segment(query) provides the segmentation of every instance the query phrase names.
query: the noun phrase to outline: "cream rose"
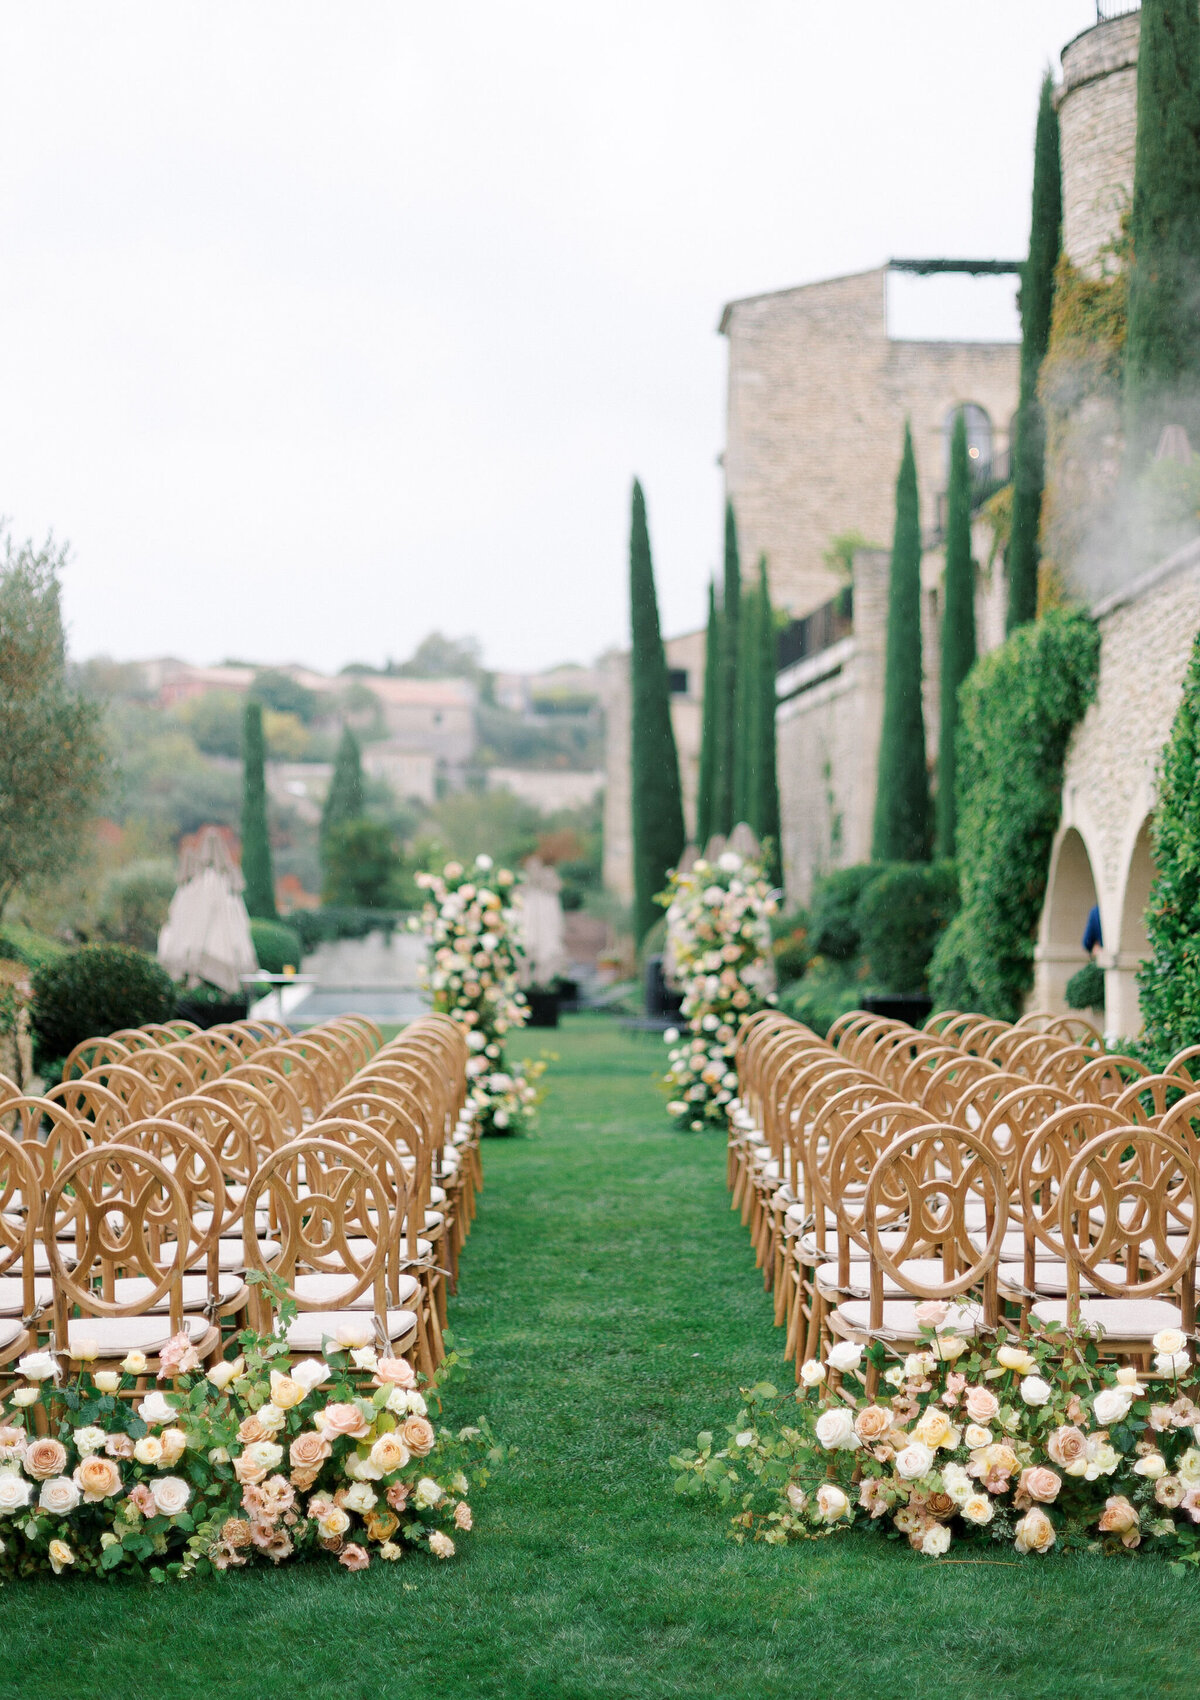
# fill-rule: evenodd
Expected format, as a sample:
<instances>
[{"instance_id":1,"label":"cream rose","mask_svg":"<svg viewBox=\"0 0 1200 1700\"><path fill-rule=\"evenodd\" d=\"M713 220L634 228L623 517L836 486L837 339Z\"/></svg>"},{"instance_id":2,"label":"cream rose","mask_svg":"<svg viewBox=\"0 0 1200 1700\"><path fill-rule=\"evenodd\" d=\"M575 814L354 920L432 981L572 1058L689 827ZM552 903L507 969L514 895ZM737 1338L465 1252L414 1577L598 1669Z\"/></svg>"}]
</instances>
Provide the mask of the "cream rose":
<instances>
[{"instance_id":1,"label":"cream rose","mask_svg":"<svg viewBox=\"0 0 1200 1700\"><path fill-rule=\"evenodd\" d=\"M993 1438L991 1430L978 1424L969 1423L965 1428L963 1437L968 1448L972 1450L978 1450L986 1447L991 1443Z\"/></svg>"},{"instance_id":2,"label":"cream rose","mask_svg":"<svg viewBox=\"0 0 1200 1700\"><path fill-rule=\"evenodd\" d=\"M945 1413L934 1406L929 1405L911 1431L914 1439L933 1449L943 1446L954 1432L953 1427Z\"/></svg>"},{"instance_id":3,"label":"cream rose","mask_svg":"<svg viewBox=\"0 0 1200 1700\"><path fill-rule=\"evenodd\" d=\"M66 1542L59 1538L55 1538L49 1543L48 1555L54 1574L60 1574L64 1568L75 1563L75 1557L72 1550Z\"/></svg>"},{"instance_id":4,"label":"cream rose","mask_svg":"<svg viewBox=\"0 0 1200 1700\"><path fill-rule=\"evenodd\" d=\"M935 1354L944 1361L954 1362L968 1350L968 1341L960 1335L953 1335L939 1336L936 1344L937 1350Z\"/></svg>"},{"instance_id":5,"label":"cream rose","mask_svg":"<svg viewBox=\"0 0 1200 1700\"><path fill-rule=\"evenodd\" d=\"M17 1474L15 1470L7 1468L0 1468L0 1516L7 1516L25 1508L29 1505L32 1494L32 1484Z\"/></svg>"},{"instance_id":6,"label":"cream rose","mask_svg":"<svg viewBox=\"0 0 1200 1700\"><path fill-rule=\"evenodd\" d=\"M398 1430L401 1439L412 1455L418 1457L427 1456L432 1450L436 1442L436 1435L432 1426L424 1416L410 1415Z\"/></svg>"},{"instance_id":7,"label":"cream rose","mask_svg":"<svg viewBox=\"0 0 1200 1700\"><path fill-rule=\"evenodd\" d=\"M1175 1328L1167 1328L1158 1331L1152 1338L1152 1346L1156 1352L1173 1355L1184 1351L1187 1341L1183 1332Z\"/></svg>"},{"instance_id":8,"label":"cream rose","mask_svg":"<svg viewBox=\"0 0 1200 1700\"><path fill-rule=\"evenodd\" d=\"M870 1444L881 1438L892 1426L892 1417L890 1412L877 1405L869 1405L859 1411L853 1422L854 1431L862 1442Z\"/></svg>"},{"instance_id":9,"label":"cream rose","mask_svg":"<svg viewBox=\"0 0 1200 1700\"><path fill-rule=\"evenodd\" d=\"M848 1407L839 1405L823 1411L815 1423L816 1438L822 1446L828 1450L854 1448L858 1443L854 1419Z\"/></svg>"},{"instance_id":10,"label":"cream rose","mask_svg":"<svg viewBox=\"0 0 1200 1700\"><path fill-rule=\"evenodd\" d=\"M121 1368L125 1373L136 1376L144 1374L148 1367L148 1361L146 1355L139 1350L131 1350L121 1362Z\"/></svg>"},{"instance_id":11,"label":"cream rose","mask_svg":"<svg viewBox=\"0 0 1200 1700\"><path fill-rule=\"evenodd\" d=\"M185 1481L178 1477L165 1476L154 1479L149 1485L155 1506L159 1514L171 1517L179 1515L185 1508L191 1496L191 1489Z\"/></svg>"},{"instance_id":12,"label":"cream rose","mask_svg":"<svg viewBox=\"0 0 1200 1700\"><path fill-rule=\"evenodd\" d=\"M270 1372L270 1403L282 1412L292 1408L301 1402L305 1396L305 1388L291 1376L275 1371Z\"/></svg>"},{"instance_id":13,"label":"cream rose","mask_svg":"<svg viewBox=\"0 0 1200 1700\"><path fill-rule=\"evenodd\" d=\"M73 1480L63 1475L42 1482L38 1500L39 1508L54 1516L65 1516L76 1509L81 1499L81 1493Z\"/></svg>"},{"instance_id":14,"label":"cream rose","mask_svg":"<svg viewBox=\"0 0 1200 1700\"><path fill-rule=\"evenodd\" d=\"M919 1549L924 1556L941 1556L947 1551L951 1543L951 1534L949 1528L939 1523L934 1523L923 1531Z\"/></svg>"},{"instance_id":15,"label":"cream rose","mask_svg":"<svg viewBox=\"0 0 1200 1700\"><path fill-rule=\"evenodd\" d=\"M827 1354L828 1367L842 1373L852 1372L858 1368L862 1357L862 1346L852 1341L839 1341L831 1347Z\"/></svg>"},{"instance_id":16,"label":"cream rose","mask_svg":"<svg viewBox=\"0 0 1200 1700\"><path fill-rule=\"evenodd\" d=\"M337 1505L329 1505L317 1519L318 1531L323 1539L335 1539L345 1534L350 1526L350 1518L347 1512Z\"/></svg>"},{"instance_id":17,"label":"cream rose","mask_svg":"<svg viewBox=\"0 0 1200 1700\"><path fill-rule=\"evenodd\" d=\"M10 1402L14 1407L22 1408L33 1405L39 1399L39 1390L35 1387L18 1387L9 1396Z\"/></svg>"},{"instance_id":18,"label":"cream rose","mask_svg":"<svg viewBox=\"0 0 1200 1700\"><path fill-rule=\"evenodd\" d=\"M816 1507L819 1518L826 1522L835 1522L846 1516L850 1510L848 1496L834 1484L826 1482L818 1488L816 1496Z\"/></svg>"},{"instance_id":19,"label":"cream rose","mask_svg":"<svg viewBox=\"0 0 1200 1700\"><path fill-rule=\"evenodd\" d=\"M26 1450L23 1462L26 1473L38 1481L60 1476L67 1465L67 1452L60 1442L50 1437L32 1440Z\"/></svg>"},{"instance_id":20,"label":"cream rose","mask_svg":"<svg viewBox=\"0 0 1200 1700\"><path fill-rule=\"evenodd\" d=\"M804 1386L810 1388L821 1384L826 1378L827 1373L825 1365L816 1359L808 1359L801 1365L800 1378Z\"/></svg>"},{"instance_id":21,"label":"cream rose","mask_svg":"<svg viewBox=\"0 0 1200 1700\"><path fill-rule=\"evenodd\" d=\"M85 1501L92 1503L115 1496L122 1489L122 1479L118 1465L112 1458L89 1455L82 1460L75 1470L73 1478Z\"/></svg>"},{"instance_id":22,"label":"cream rose","mask_svg":"<svg viewBox=\"0 0 1200 1700\"><path fill-rule=\"evenodd\" d=\"M210 1367L206 1374L208 1380L219 1392L244 1373L244 1359L240 1356L233 1361L222 1360Z\"/></svg>"},{"instance_id":23,"label":"cream rose","mask_svg":"<svg viewBox=\"0 0 1200 1700\"><path fill-rule=\"evenodd\" d=\"M1055 1544L1056 1534L1053 1525L1045 1513L1035 1506L1024 1515L1016 1526L1015 1548L1022 1553L1044 1554Z\"/></svg>"},{"instance_id":24,"label":"cream rose","mask_svg":"<svg viewBox=\"0 0 1200 1700\"><path fill-rule=\"evenodd\" d=\"M147 1465L156 1465L162 1462L163 1454L163 1447L161 1439L157 1436L152 1434L148 1434L135 1441L133 1456L140 1463Z\"/></svg>"},{"instance_id":25,"label":"cream rose","mask_svg":"<svg viewBox=\"0 0 1200 1700\"><path fill-rule=\"evenodd\" d=\"M1165 1459L1160 1453L1154 1452L1139 1458L1133 1466L1134 1472L1152 1481L1157 1481L1166 1474L1167 1467Z\"/></svg>"},{"instance_id":26,"label":"cream rose","mask_svg":"<svg viewBox=\"0 0 1200 1700\"><path fill-rule=\"evenodd\" d=\"M1025 1376L1037 1370L1037 1360L1027 1351L1021 1348L1005 1345L999 1348L996 1353L997 1362L1005 1368Z\"/></svg>"},{"instance_id":27,"label":"cream rose","mask_svg":"<svg viewBox=\"0 0 1200 1700\"><path fill-rule=\"evenodd\" d=\"M899 1475L906 1480L918 1480L929 1473L933 1465L933 1454L930 1448L920 1440L913 1440L898 1455L895 1461L895 1467Z\"/></svg>"},{"instance_id":28,"label":"cream rose","mask_svg":"<svg viewBox=\"0 0 1200 1700\"><path fill-rule=\"evenodd\" d=\"M376 1440L369 1453L370 1462L378 1468L382 1475L388 1475L408 1463L411 1455L409 1449L396 1433L385 1433Z\"/></svg>"},{"instance_id":29,"label":"cream rose","mask_svg":"<svg viewBox=\"0 0 1200 1700\"><path fill-rule=\"evenodd\" d=\"M333 1336L339 1346L352 1349L368 1346L372 1340L374 1332L373 1320L365 1314L361 1317L350 1316L338 1323Z\"/></svg>"},{"instance_id":30,"label":"cream rose","mask_svg":"<svg viewBox=\"0 0 1200 1700\"><path fill-rule=\"evenodd\" d=\"M98 1391L108 1394L114 1393L119 1390L121 1377L119 1373L114 1371L97 1371L92 1378Z\"/></svg>"},{"instance_id":31,"label":"cream rose","mask_svg":"<svg viewBox=\"0 0 1200 1700\"><path fill-rule=\"evenodd\" d=\"M1122 1388L1105 1388L1097 1393L1092 1404L1096 1422L1101 1426L1106 1427L1122 1421L1129 1412L1132 1401L1131 1396Z\"/></svg>"},{"instance_id":32,"label":"cream rose","mask_svg":"<svg viewBox=\"0 0 1200 1700\"><path fill-rule=\"evenodd\" d=\"M314 1391L330 1379L331 1373L328 1366L324 1361L310 1358L292 1366L289 1378L303 1388L306 1393Z\"/></svg>"},{"instance_id":33,"label":"cream rose","mask_svg":"<svg viewBox=\"0 0 1200 1700\"><path fill-rule=\"evenodd\" d=\"M161 1436L163 1448L162 1463L168 1467L174 1465L183 1456L187 1446L187 1438L184 1431L176 1427L163 1429Z\"/></svg>"},{"instance_id":34,"label":"cream rose","mask_svg":"<svg viewBox=\"0 0 1200 1700\"><path fill-rule=\"evenodd\" d=\"M984 1525L990 1522L994 1515L994 1503L987 1493L973 1493L960 1503L960 1511L964 1519L975 1525Z\"/></svg>"}]
</instances>

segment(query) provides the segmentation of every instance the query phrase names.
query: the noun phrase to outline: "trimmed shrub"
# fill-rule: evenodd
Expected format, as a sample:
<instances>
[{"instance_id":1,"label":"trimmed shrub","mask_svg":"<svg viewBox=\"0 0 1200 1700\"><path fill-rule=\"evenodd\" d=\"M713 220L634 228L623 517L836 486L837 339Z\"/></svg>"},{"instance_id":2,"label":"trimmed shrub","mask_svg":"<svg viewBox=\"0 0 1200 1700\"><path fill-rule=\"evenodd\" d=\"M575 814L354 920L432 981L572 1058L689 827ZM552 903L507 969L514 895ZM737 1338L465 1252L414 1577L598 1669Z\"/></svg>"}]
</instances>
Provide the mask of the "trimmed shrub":
<instances>
[{"instance_id":1,"label":"trimmed shrub","mask_svg":"<svg viewBox=\"0 0 1200 1700\"><path fill-rule=\"evenodd\" d=\"M287 966L300 969L303 953L303 946L297 932L290 926L277 922L254 918L251 922L251 935L260 969L270 974L282 974Z\"/></svg>"},{"instance_id":2,"label":"trimmed shrub","mask_svg":"<svg viewBox=\"0 0 1200 1700\"><path fill-rule=\"evenodd\" d=\"M1065 991L1065 1000L1069 1008L1078 1010L1103 1009L1105 1001L1105 975L1103 970L1096 962L1090 962L1082 968L1068 981Z\"/></svg>"},{"instance_id":3,"label":"trimmed shrub","mask_svg":"<svg viewBox=\"0 0 1200 1700\"><path fill-rule=\"evenodd\" d=\"M777 982L782 987L803 977L813 956L811 938L811 918L806 910L798 908L774 917L771 923L773 943L772 953Z\"/></svg>"},{"instance_id":4,"label":"trimmed shrub","mask_svg":"<svg viewBox=\"0 0 1200 1700\"><path fill-rule=\"evenodd\" d=\"M109 1034L113 1030L167 1020L175 1007L176 987L163 969L149 956L121 944L86 945L36 969L33 975L33 1027L39 1061L64 1057L84 1038Z\"/></svg>"},{"instance_id":5,"label":"trimmed shrub","mask_svg":"<svg viewBox=\"0 0 1200 1700\"><path fill-rule=\"evenodd\" d=\"M937 940L958 908L957 871L954 863L945 861L936 864L902 863L885 867L865 886L855 911L864 955L867 960L872 981L899 995L924 993L928 968Z\"/></svg>"},{"instance_id":6,"label":"trimmed shrub","mask_svg":"<svg viewBox=\"0 0 1200 1700\"><path fill-rule=\"evenodd\" d=\"M861 970L839 963L825 962L814 965L803 978L781 992L778 1002L783 1011L824 1037L834 1022L842 1015L860 1006L863 998L878 989L863 977Z\"/></svg>"},{"instance_id":7,"label":"trimmed shrub","mask_svg":"<svg viewBox=\"0 0 1200 1700\"><path fill-rule=\"evenodd\" d=\"M811 927L809 939L812 954L836 962L848 962L860 954L861 940L858 919L858 904L865 890L881 871L880 864L865 863L830 872L815 883L811 905Z\"/></svg>"},{"instance_id":8,"label":"trimmed shrub","mask_svg":"<svg viewBox=\"0 0 1200 1700\"><path fill-rule=\"evenodd\" d=\"M361 939L378 930L390 935L402 921L402 913L396 910L334 905L326 905L314 910L297 910L288 915L286 924L299 938L304 954L310 953L323 943L344 939Z\"/></svg>"},{"instance_id":9,"label":"trimmed shrub","mask_svg":"<svg viewBox=\"0 0 1200 1700\"><path fill-rule=\"evenodd\" d=\"M61 960L68 952L68 948L56 940L34 932L23 926L9 922L0 927L0 959L22 963L28 970L35 970Z\"/></svg>"}]
</instances>

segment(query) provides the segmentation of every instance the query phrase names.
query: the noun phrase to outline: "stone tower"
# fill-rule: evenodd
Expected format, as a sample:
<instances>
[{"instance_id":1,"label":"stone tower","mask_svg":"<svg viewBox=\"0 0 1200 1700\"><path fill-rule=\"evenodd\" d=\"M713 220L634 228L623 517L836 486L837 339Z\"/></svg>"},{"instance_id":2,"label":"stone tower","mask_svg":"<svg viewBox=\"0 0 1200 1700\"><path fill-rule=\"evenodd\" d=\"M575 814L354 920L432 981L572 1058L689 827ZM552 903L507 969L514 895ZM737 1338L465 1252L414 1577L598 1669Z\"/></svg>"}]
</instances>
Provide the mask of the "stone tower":
<instances>
[{"instance_id":1,"label":"stone tower","mask_svg":"<svg viewBox=\"0 0 1200 1700\"><path fill-rule=\"evenodd\" d=\"M1136 92L1140 13L1135 9L1101 20L1070 42L1061 52L1063 77L1057 99L1061 133L1063 204L1063 245L1068 258L1084 272L1094 276L1102 269L1102 251L1118 237L1121 219L1131 204L1136 140Z\"/></svg>"}]
</instances>

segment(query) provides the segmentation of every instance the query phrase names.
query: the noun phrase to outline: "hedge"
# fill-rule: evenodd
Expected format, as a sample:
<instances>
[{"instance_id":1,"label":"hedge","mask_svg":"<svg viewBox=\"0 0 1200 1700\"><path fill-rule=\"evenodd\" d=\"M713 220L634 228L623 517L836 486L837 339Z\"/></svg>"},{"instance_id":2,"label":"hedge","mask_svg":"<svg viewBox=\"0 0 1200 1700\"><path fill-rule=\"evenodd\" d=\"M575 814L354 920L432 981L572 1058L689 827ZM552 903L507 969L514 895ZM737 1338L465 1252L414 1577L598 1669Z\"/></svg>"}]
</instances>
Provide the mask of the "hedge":
<instances>
[{"instance_id":1,"label":"hedge","mask_svg":"<svg viewBox=\"0 0 1200 1700\"><path fill-rule=\"evenodd\" d=\"M1099 654L1099 630L1087 615L1053 609L1037 622L1017 628L1002 646L978 662L961 689L957 760L958 810L957 845L961 909L939 940L930 970L930 987L937 1006L976 1010L1001 1019L1016 1020L1032 981L1035 937L1046 889L1050 849L1059 820L1064 763L1069 738L1095 693Z\"/></svg>"},{"instance_id":2,"label":"hedge","mask_svg":"<svg viewBox=\"0 0 1200 1700\"><path fill-rule=\"evenodd\" d=\"M177 991L168 974L150 957L125 945L99 944L84 946L36 969L32 978L33 1000L32 1022L39 1065L47 1059L65 1058L79 1041L125 1028L166 1021L173 1012Z\"/></svg>"},{"instance_id":3,"label":"hedge","mask_svg":"<svg viewBox=\"0 0 1200 1700\"><path fill-rule=\"evenodd\" d=\"M254 918L251 922L251 935L260 969L269 974L282 974L288 965L298 971L302 961L303 947L297 932L291 927L278 922Z\"/></svg>"},{"instance_id":4,"label":"hedge","mask_svg":"<svg viewBox=\"0 0 1200 1700\"><path fill-rule=\"evenodd\" d=\"M897 995L920 995L925 992L927 972L938 939L958 908L958 887L955 863L946 861L933 864L902 863L881 867L860 895L856 913L863 954L869 966L871 980Z\"/></svg>"}]
</instances>

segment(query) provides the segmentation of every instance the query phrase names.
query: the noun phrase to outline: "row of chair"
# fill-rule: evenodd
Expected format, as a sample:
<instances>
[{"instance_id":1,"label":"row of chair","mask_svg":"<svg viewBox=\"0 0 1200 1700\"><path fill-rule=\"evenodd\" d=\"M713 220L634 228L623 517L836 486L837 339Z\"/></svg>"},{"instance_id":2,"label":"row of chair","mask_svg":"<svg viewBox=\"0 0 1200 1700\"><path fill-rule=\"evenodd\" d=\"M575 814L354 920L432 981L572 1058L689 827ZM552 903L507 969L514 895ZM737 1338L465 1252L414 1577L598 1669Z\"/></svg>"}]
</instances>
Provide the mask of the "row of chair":
<instances>
[{"instance_id":1,"label":"row of chair","mask_svg":"<svg viewBox=\"0 0 1200 1700\"><path fill-rule=\"evenodd\" d=\"M224 1032L221 1048L168 1033L141 1047L122 1034L101 1051L70 1058L63 1083L41 1098L10 1093L0 1113L0 1367L42 1344L71 1361L144 1353L154 1374L159 1350L183 1330L203 1359L216 1353L225 1334L247 1323L272 1327L281 1293L299 1309L288 1338L297 1352L318 1348L326 1324L416 1355L427 1370L440 1359L446 1279L452 1279L479 1183L478 1143L467 1112L466 1047L458 1026L441 1016L419 1018L387 1046L371 1022L347 1017L292 1038L276 1031ZM130 1064L149 1057L164 1065L143 1074Z\"/></svg>"},{"instance_id":2,"label":"row of chair","mask_svg":"<svg viewBox=\"0 0 1200 1700\"><path fill-rule=\"evenodd\" d=\"M983 1047L951 1042L972 1033L965 1017L950 1040L857 1011L837 1024L827 1040L771 1010L744 1025L737 1049L739 1093L728 1145L733 1206L743 1212L797 1368L833 1335L883 1337L910 1344L920 1333L916 1307L926 1300L954 1300L953 1318L967 1328L995 1324L1003 1310L1021 1323L1081 1323L1102 1332L1106 1351L1145 1355L1155 1332L1194 1323L1196 1162L1200 1099L1184 1053L1159 1077L1136 1064L1118 1082L1103 1069L1073 1069L1066 1084L1038 1077L1024 1032L1008 1028L1007 1067ZM1083 1050L1077 1030L1065 1041Z\"/></svg>"}]
</instances>

